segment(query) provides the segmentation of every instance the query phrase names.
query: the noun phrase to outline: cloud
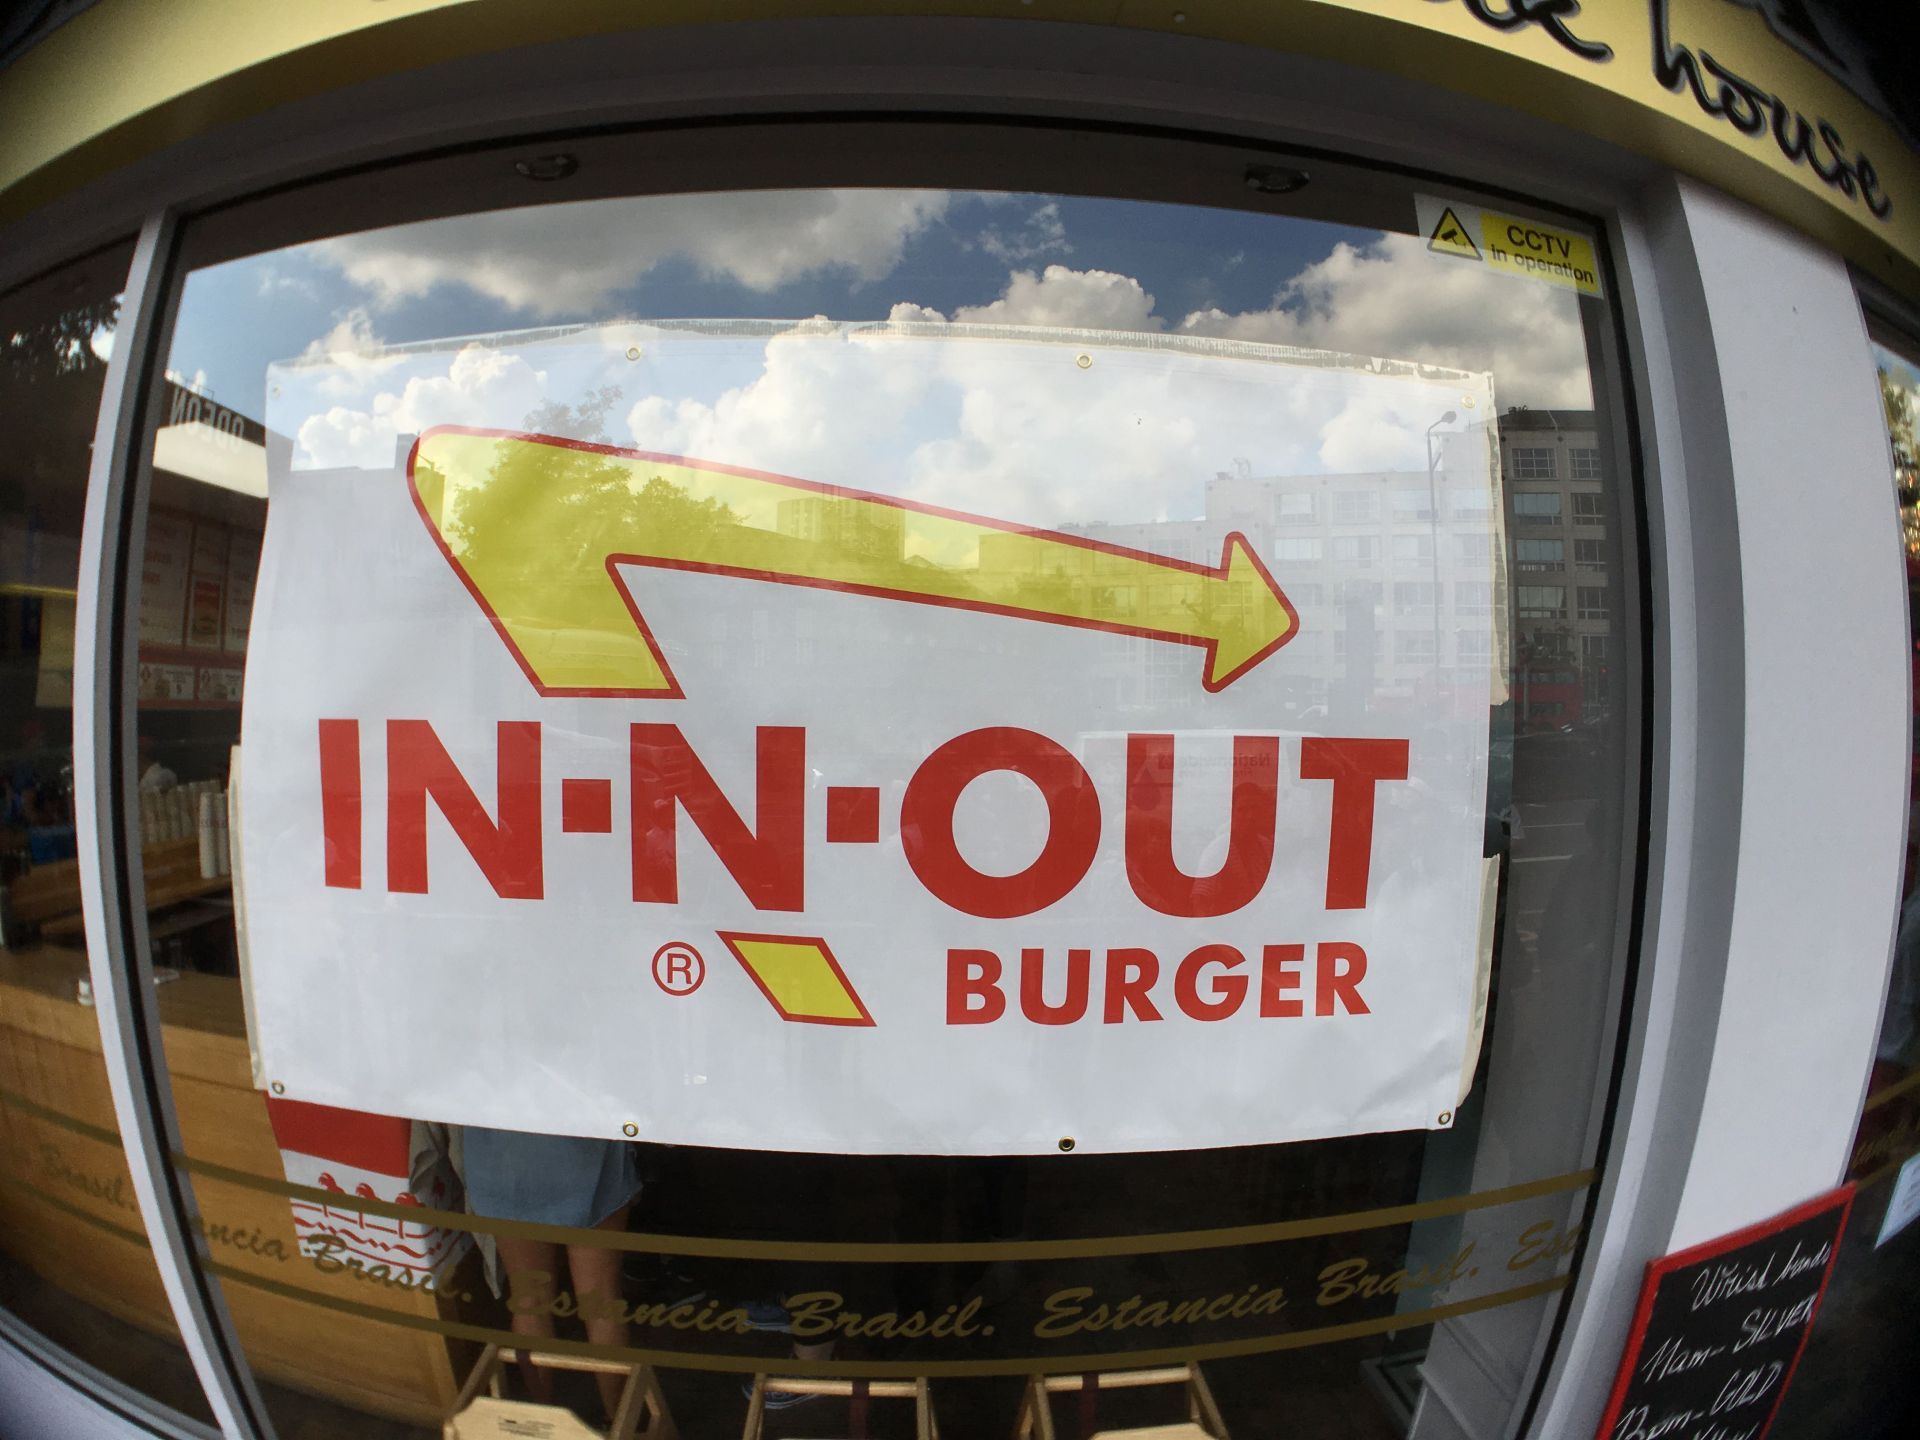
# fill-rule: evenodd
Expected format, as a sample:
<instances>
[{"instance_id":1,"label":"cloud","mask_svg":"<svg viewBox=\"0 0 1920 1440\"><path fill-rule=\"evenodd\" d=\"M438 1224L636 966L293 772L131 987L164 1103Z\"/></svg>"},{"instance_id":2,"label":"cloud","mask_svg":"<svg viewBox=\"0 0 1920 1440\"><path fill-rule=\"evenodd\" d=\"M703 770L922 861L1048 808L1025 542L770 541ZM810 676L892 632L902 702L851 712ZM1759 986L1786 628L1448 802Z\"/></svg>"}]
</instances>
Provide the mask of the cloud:
<instances>
[{"instance_id":1,"label":"cloud","mask_svg":"<svg viewBox=\"0 0 1920 1440\"><path fill-rule=\"evenodd\" d=\"M1103 270L1077 270L1054 263L1038 274L1031 271L1013 271L1000 298L984 305L959 307L951 316L955 322L1136 331L1164 329L1164 322L1153 314L1155 299L1134 278ZM940 312L904 302L894 307L890 319L940 320Z\"/></svg>"},{"instance_id":2,"label":"cloud","mask_svg":"<svg viewBox=\"0 0 1920 1440\"><path fill-rule=\"evenodd\" d=\"M309 278L289 274L272 263L266 263L260 267L258 275L258 294L265 299L279 294L292 294L308 299L318 299L318 289Z\"/></svg>"},{"instance_id":3,"label":"cloud","mask_svg":"<svg viewBox=\"0 0 1920 1440\"><path fill-rule=\"evenodd\" d=\"M1410 454L1423 445L1422 424L1416 423L1410 408L1405 415L1402 407L1383 397L1357 397L1321 423L1317 432L1319 458L1335 473L1355 473L1404 467ZM1418 419L1431 423L1425 415Z\"/></svg>"},{"instance_id":4,"label":"cloud","mask_svg":"<svg viewBox=\"0 0 1920 1440\"><path fill-rule=\"evenodd\" d=\"M1073 246L1068 242L1064 223L1060 216L1058 203L1050 201L1031 212L1022 225L1011 230L998 224L989 226L977 234L974 244L991 256L1008 264L1022 264L1051 253L1071 253Z\"/></svg>"},{"instance_id":5,"label":"cloud","mask_svg":"<svg viewBox=\"0 0 1920 1440\"><path fill-rule=\"evenodd\" d=\"M334 469L343 468L377 469L390 464L394 458L396 430L387 418L337 405L308 417L301 425L298 432L302 468Z\"/></svg>"},{"instance_id":6,"label":"cloud","mask_svg":"<svg viewBox=\"0 0 1920 1440\"><path fill-rule=\"evenodd\" d=\"M519 424L546 399L547 375L511 352L469 343L455 354L445 375L411 376L400 391L377 394L368 410L336 405L309 415L297 428L300 467L386 469L394 463L398 435L417 434L437 423L494 426Z\"/></svg>"},{"instance_id":7,"label":"cloud","mask_svg":"<svg viewBox=\"0 0 1920 1440\"><path fill-rule=\"evenodd\" d=\"M916 333L806 325L767 340L759 373L710 396L647 396L627 411L631 442L639 448L858 488L1034 524L1155 521L1199 515L1207 479L1249 453L1273 473L1339 468L1402 468L1419 463L1435 387L1393 385L1390 400L1376 400L1371 384L1347 372L1300 369L1268 376L1238 361L1215 374L1146 354L1104 351L1090 368L1077 364L1077 347L992 339L958 323L943 342L944 319L923 307L900 306L893 322L918 322ZM1261 404L1248 405L1249 385L1263 385Z\"/></svg>"},{"instance_id":8,"label":"cloud","mask_svg":"<svg viewBox=\"0 0 1920 1440\"><path fill-rule=\"evenodd\" d=\"M957 415L948 435L919 444L907 465L907 493L920 501L1045 524L1106 520L1141 521L1180 518L1199 509L1201 482L1227 460L1213 452L1223 428L1213 422L1224 394L1194 393L1171 405L1163 365L1097 365L1094 372L1079 369L1069 352L1050 347L1019 356L1007 344L966 342L951 348L942 367L942 379L956 394Z\"/></svg>"},{"instance_id":9,"label":"cloud","mask_svg":"<svg viewBox=\"0 0 1920 1440\"><path fill-rule=\"evenodd\" d=\"M633 405L627 417L635 445L645 450L706 458L862 488L899 488L919 498L963 505L986 485L1019 513L1080 503L1059 475L1061 453L1079 453L1089 476L1122 471L1124 460L1191 445L1192 422L1156 403L1158 376L1139 381L1147 390L1131 394L1118 380L1092 388L1074 367L1009 368L1007 347L969 341L903 353L901 340L830 327L801 327L768 340L761 375L710 400L648 396ZM1052 265L1039 274L1016 270L998 300L954 311L953 323L1136 331L1161 329L1152 298L1131 276ZM954 410L945 439L915 446L913 437L926 434L923 407L935 396ZM902 301L888 315L893 323L946 324L948 318L933 308ZM895 471L876 477L875 456L895 454ZM1090 389L1098 389L1100 405L1084 404Z\"/></svg>"},{"instance_id":10,"label":"cloud","mask_svg":"<svg viewBox=\"0 0 1920 1440\"><path fill-rule=\"evenodd\" d=\"M344 313L329 331L309 343L300 357L304 363L329 365L319 382L320 389L329 396L342 397L356 393L402 362L402 356L384 353L384 342L374 331L370 317L365 307L356 307Z\"/></svg>"},{"instance_id":11,"label":"cloud","mask_svg":"<svg viewBox=\"0 0 1920 1440\"><path fill-rule=\"evenodd\" d=\"M1177 328L1186 333L1287 344L1493 372L1500 404L1584 408L1593 404L1584 338L1575 295L1556 286L1506 277L1486 267L1430 254L1417 236L1390 235L1362 248L1340 243L1325 259L1306 267L1280 288L1271 308L1230 314L1214 308L1187 315Z\"/></svg>"},{"instance_id":12,"label":"cloud","mask_svg":"<svg viewBox=\"0 0 1920 1440\"><path fill-rule=\"evenodd\" d=\"M627 414L635 446L1019 518L1053 520L1126 512L1146 519L1158 514L1169 470L1189 485L1201 475L1190 455L1197 421L1190 414L1165 414L1159 374L1090 376L1073 365L1071 352L958 336L951 342L839 329L789 332L767 341L762 373L710 400L646 397Z\"/></svg>"},{"instance_id":13,"label":"cloud","mask_svg":"<svg viewBox=\"0 0 1920 1440\"><path fill-rule=\"evenodd\" d=\"M824 482L876 488L872 457L901 442L909 417L934 377L901 355L897 344L836 330L799 330L775 336L766 342L762 372L749 383L725 390L711 401L646 396L629 409L627 421L637 448L795 474Z\"/></svg>"},{"instance_id":14,"label":"cloud","mask_svg":"<svg viewBox=\"0 0 1920 1440\"><path fill-rule=\"evenodd\" d=\"M951 201L947 192L861 189L696 194L539 206L417 223L318 242L306 251L365 289L377 305L388 306L447 285L460 286L542 319L605 308L610 298L670 258L687 260L704 276L726 278L763 293L799 277L823 271L849 272L856 281L876 281L896 268L907 242L941 217Z\"/></svg>"}]
</instances>

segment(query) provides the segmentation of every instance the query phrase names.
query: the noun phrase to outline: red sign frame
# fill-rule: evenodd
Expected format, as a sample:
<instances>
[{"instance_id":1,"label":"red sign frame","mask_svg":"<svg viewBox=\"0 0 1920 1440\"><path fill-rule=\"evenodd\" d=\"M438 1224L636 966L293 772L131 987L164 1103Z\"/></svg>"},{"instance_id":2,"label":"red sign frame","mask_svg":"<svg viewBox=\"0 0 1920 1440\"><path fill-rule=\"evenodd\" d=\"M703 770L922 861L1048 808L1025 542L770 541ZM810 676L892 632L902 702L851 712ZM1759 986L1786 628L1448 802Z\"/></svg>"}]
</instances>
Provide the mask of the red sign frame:
<instances>
[{"instance_id":1,"label":"red sign frame","mask_svg":"<svg viewBox=\"0 0 1920 1440\"><path fill-rule=\"evenodd\" d=\"M1774 1217L1649 1262L1623 1355L1596 1438L1607 1440L1617 1422L1639 1362L1661 1281L1672 1272L1739 1250L1837 1208L1843 1210L1816 1297L1812 1313L1802 1331L1800 1342L1781 1380L1776 1400L1753 1440L1764 1440L1788 1391L1824 1299L1845 1233L1857 1187L1850 1182L1810 1199Z\"/></svg>"}]
</instances>

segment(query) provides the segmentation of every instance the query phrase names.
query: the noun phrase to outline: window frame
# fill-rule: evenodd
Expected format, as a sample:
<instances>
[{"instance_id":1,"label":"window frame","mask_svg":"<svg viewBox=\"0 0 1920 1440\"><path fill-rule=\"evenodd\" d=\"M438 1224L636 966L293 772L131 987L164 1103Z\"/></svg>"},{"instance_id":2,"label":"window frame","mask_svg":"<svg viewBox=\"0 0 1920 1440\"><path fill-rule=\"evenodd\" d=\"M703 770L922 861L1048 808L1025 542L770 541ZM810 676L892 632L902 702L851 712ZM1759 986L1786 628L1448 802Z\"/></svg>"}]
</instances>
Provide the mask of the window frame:
<instances>
[{"instance_id":1,"label":"window frame","mask_svg":"<svg viewBox=\"0 0 1920 1440\"><path fill-rule=\"evenodd\" d=\"M101 429L88 489L88 534L99 609L76 658L94 662L100 705L89 707L95 762L88 778L99 814L111 821L94 833L97 872L88 888L90 939L96 916L118 920L109 945L95 947L94 969L123 971L128 983L102 991L101 1025L112 1023L130 1046L144 1029L152 1046L146 1066L125 1075L126 1092L147 1091L146 1101L115 1099L145 1147L156 1212L167 1212L182 1240L162 1267L171 1287L188 1276L205 1292L196 1310L191 1296L175 1302L192 1310L194 1339L208 1355L209 1375L230 1404L220 1411L224 1430L242 1436L271 1435L244 1355L235 1345L219 1289L193 1262L183 1226L190 1207L163 1149L175 1138L168 1078L150 1059L157 1050L157 1013L129 991L151 982L144 927L113 900L139 893L138 849L115 845L112 831L128 831L126 794L122 754L131 752L133 646L127 642L128 535L139 533L145 505L140 407L152 402L186 270L211 262L203 245L237 244L236 214L246 205L204 210L181 239L183 212L159 211L144 226L140 245L153 251L128 297L149 308L113 361L125 399L101 409ZM1642 867L1624 877L1619 897L1623 918L1614 935L1605 1060L1582 1148L1598 1161L1609 1154L1615 1103L1628 1052L1629 996L1637 991L1645 873ZM353 229L352 207L325 209L325 196L341 185L366 186L389 197L393 170L430 161L403 158L258 196L252 202L268 225L311 226L317 203L331 231ZM1573 1283L1549 1311L1516 1414L1521 1430L1531 1424L1554 1369L1558 1336L1568 1317ZM1626 759L1628 790L1644 804L1649 778L1642 744ZM1216 133L1182 133L1177 144L1243 151L1260 143L1224 138ZM1588 1224L1568 1272L1575 1284L1585 1275L1587 1239L1601 1200L1596 1186L1587 1203ZM1650 692L1635 675L1631 688L1643 733L1651 726ZM1632 396L1620 392L1607 397L1613 418L1632 415ZM1640 503L1638 471L1623 472L1623 493ZM1392 173L1376 165L1337 161L1375 178ZM1166 138L1151 130L1127 125L1105 133ZM488 154L510 154L525 143L512 141L487 147ZM1049 122L1057 137L1076 134L1073 123ZM1638 553L1625 574L1645 583ZM1553 208L1522 198L1523 206L1554 215ZM80 792L80 752L76 748L76 794ZM861 127L885 127L884 120L864 120ZM1631 428L1620 431L1628 444L1636 443ZM115 727L126 747L116 754ZM1621 330L1625 318L1615 310L1613 324ZM82 734L76 693L76 735ZM469 201L458 209L489 208ZM968 125L993 124L973 116ZM244 250L268 248L249 241Z\"/></svg>"}]
</instances>

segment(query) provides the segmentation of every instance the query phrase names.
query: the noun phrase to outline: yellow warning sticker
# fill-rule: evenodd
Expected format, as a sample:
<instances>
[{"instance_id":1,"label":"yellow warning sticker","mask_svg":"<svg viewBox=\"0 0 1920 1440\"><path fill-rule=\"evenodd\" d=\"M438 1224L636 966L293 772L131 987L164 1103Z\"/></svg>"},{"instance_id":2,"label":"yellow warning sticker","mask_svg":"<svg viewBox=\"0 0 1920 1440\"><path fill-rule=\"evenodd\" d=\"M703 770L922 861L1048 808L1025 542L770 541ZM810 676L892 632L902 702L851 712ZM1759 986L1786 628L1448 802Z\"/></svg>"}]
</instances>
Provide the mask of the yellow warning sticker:
<instances>
[{"instance_id":1,"label":"yellow warning sticker","mask_svg":"<svg viewBox=\"0 0 1920 1440\"><path fill-rule=\"evenodd\" d=\"M1439 253L1456 255L1470 260L1483 260L1482 253L1451 208L1447 207L1429 235L1428 248Z\"/></svg>"},{"instance_id":2,"label":"yellow warning sticker","mask_svg":"<svg viewBox=\"0 0 1920 1440\"><path fill-rule=\"evenodd\" d=\"M1460 201L1417 194L1416 203L1420 231L1430 252L1484 265L1501 272L1565 287L1586 295L1603 296L1595 244L1589 235L1569 228L1473 206Z\"/></svg>"}]
</instances>

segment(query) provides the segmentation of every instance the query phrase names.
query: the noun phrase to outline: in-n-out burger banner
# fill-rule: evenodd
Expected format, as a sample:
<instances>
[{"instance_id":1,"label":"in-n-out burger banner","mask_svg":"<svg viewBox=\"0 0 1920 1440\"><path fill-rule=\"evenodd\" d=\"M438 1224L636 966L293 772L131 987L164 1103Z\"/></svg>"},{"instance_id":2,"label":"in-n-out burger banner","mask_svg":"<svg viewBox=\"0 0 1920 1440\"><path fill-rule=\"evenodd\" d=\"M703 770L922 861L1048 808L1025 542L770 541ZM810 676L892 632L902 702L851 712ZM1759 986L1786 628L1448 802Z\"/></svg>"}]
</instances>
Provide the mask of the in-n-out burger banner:
<instances>
[{"instance_id":1,"label":"in-n-out burger banner","mask_svg":"<svg viewBox=\"0 0 1920 1440\"><path fill-rule=\"evenodd\" d=\"M377 438L360 468L316 469L306 441L342 388L327 365L275 367L275 474L245 695L242 848L257 1063L290 1097L363 1110L509 1128L780 1149L960 1153L1196 1147L1444 1125L1459 1098L1483 964L1485 758L1494 681L1496 516L1486 377L1236 343L922 324L819 324L622 327L387 356L421 429ZM536 374L548 404L476 427L469 381ZM785 428L729 419L783 383L806 397ZM622 396L592 437L555 433L612 385ZM1338 470L1359 432L1378 469Z\"/></svg>"}]
</instances>

